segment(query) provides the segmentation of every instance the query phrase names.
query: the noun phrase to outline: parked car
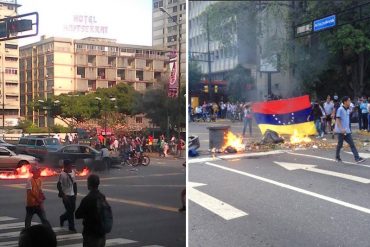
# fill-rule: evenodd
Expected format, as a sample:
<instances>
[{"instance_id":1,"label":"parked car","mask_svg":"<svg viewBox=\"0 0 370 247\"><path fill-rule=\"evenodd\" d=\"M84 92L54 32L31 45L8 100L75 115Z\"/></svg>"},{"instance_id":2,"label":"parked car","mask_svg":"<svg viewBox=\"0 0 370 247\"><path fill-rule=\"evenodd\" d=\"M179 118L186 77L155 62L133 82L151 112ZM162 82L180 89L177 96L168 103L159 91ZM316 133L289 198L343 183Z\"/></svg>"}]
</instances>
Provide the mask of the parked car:
<instances>
[{"instance_id":1,"label":"parked car","mask_svg":"<svg viewBox=\"0 0 370 247\"><path fill-rule=\"evenodd\" d=\"M3 170L14 170L24 165L30 164L33 165L37 164L38 160L35 157L27 155L17 154L10 150L5 147L0 147L0 169Z\"/></svg>"},{"instance_id":2,"label":"parked car","mask_svg":"<svg viewBox=\"0 0 370 247\"><path fill-rule=\"evenodd\" d=\"M0 147L5 147L14 152L16 151L16 145L11 144L6 142L2 139L0 139Z\"/></svg>"},{"instance_id":3,"label":"parked car","mask_svg":"<svg viewBox=\"0 0 370 247\"><path fill-rule=\"evenodd\" d=\"M75 166L77 170L81 170L85 167L96 170L102 170L106 169L112 165L112 164L118 162L112 157L106 157L102 159L101 153L97 150L87 145L71 144L72 145L67 145L57 150L48 153L45 159L45 163L54 167L61 168L64 159L70 159Z\"/></svg>"},{"instance_id":4,"label":"parked car","mask_svg":"<svg viewBox=\"0 0 370 247\"><path fill-rule=\"evenodd\" d=\"M21 137L16 147L16 153L21 154L25 154L34 156L43 160L47 154L51 151L55 151L59 149L62 145L58 139L57 138L41 136L29 136L25 137Z\"/></svg>"}]
</instances>

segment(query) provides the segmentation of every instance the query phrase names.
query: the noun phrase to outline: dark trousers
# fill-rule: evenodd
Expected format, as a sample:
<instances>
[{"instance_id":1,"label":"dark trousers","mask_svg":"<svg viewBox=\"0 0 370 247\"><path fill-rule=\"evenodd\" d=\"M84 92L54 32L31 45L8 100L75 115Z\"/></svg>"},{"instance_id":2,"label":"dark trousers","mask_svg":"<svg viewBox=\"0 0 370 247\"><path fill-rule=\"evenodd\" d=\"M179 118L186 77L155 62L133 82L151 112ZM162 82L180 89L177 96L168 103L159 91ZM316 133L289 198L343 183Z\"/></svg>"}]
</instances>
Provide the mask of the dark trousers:
<instances>
[{"instance_id":1,"label":"dark trousers","mask_svg":"<svg viewBox=\"0 0 370 247\"><path fill-rule=\"evenodd\" d=\"M338 134L338 142L336 150L336 157L337 159L340 158L340 151L343 146L343 141L346 141L349 145L356 161L360 158L357 150L354 144L351 134Z\"/></svg>"},{"instance_id":2,"label":"dark trousers","mask_svg":"<svg viewBox=\"0 0 370 247\"><path fill-rule=\"evenodd\" d=\"M83 247L105 247L105 243L106 241L105 236L99 237L96 236L83 234Z\"/></svg>"},{"instance_id":3,"label":"dark trousers","mask_svg":"<svg viewBox=\"0 0 370 247\"><path fill-rule=\"evenodd\" d=\"M362 127L362 129L367 130L368 124L368 113L361 113Z\"/></svg>"},{"instance_id":4,"label":"dark trousers","mask_svg":"<svg viewBox=\"0 0 370 247\"><path fill-rule=\"evenodd\" d=\"M30 227L31 225L32 218L34 214L37 214L40 219L42 223L43 224L48 226L51 227L51 226L47 219L46 218L45 210L40 206L34 206L28 207L27 205L26 210L25 227L26 228Z\"/></svg>"},{"instance_id":5,"label":"dark trousers","mask_svg":"<svg viewBox=\"0 0 370 247\"><path fill-rule=\"evenodd\" d=\"M66 210L66 212L60 216L61 221L63 222L68 219L69 229L75 229L74 220L74 214L76 207L76 196L67 196L65 197L67 198L63 199L63 203Z\"/></svg>"}]
</instances>

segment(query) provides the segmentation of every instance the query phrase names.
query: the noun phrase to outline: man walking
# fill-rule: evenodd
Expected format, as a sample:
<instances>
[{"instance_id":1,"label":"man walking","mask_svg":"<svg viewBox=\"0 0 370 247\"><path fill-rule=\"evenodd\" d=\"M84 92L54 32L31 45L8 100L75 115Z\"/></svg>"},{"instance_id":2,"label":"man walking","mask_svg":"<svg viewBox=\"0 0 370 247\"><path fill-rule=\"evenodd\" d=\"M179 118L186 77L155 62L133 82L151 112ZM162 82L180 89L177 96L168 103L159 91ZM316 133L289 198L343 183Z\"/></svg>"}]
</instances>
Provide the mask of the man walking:
<instances>
[{"instance_id":1,"label":"man walking","mask_svg":"<svg viewBox=\"0 0 370 247\"><path fill-rule=\"evenodd\" d=\"M352 139L350 127L349 128L350 120L349 118L350 114L349 109L351 101L349 97L345 95L342 99L342 104L338 109L336 112L336 122L334 131L338 134L338 142L336 150L336 157L335 157L337 162L341 162L342 161L340 157L340 151L343 145L343 141L346 141L349 145L354 156L356 162L360 163L361 162L365 161L366 160L360 157Z\"/></svg>"},{"instance_id":2,"label":"man walking","mask_svg":"<svg viewBox=\"0 0 370 247\"><path fill-rule=\"evenodd\" d=\"M59 195L62 199L66 212L60 216L60 226L63 227L65 220L68 220L69 227L69 231L75 233L76 231L74 223L74 212L76 207L77 185L75 179L75 173L72 169L72 165L70 160L64 160L64 169L61 173L58 180L57 187L59 191Z\"/></svg>"},{"instance_id":3,"label":"man walking","mask_svg":"<svg viewBox=\"0 0 370 247\"><path fill-rule=\"evenodd\" d=\"M105 196L98 190L100 180L98 176L92 173L87 179L89 194L82 199L81 203L76 212L75 215L77 219L83 219L83 247L104 247L106 239L105 238L106 231L102 230L104 224L99 216L101 213L98 208L98 202L102 201L106 202Z\"/></svg>"},{"instance_id":4,"label":"man walking","mask_svg":"<svg viewBox=\"0 0 370 247\"><path fill-rule=\"evenodd\" d=\"M42 223L43 224L51 228L50 224L46 218L46 216L43 204L45 197L42 191L42 182L40 178L40 168L36 166L31 168L31 173L33 174L32 178L28 179L26 187L27 191L26 202L26 211L25 226L25 230L31 226L31 221L34 214L38 215Z\"/></svg>"}]
</instances>

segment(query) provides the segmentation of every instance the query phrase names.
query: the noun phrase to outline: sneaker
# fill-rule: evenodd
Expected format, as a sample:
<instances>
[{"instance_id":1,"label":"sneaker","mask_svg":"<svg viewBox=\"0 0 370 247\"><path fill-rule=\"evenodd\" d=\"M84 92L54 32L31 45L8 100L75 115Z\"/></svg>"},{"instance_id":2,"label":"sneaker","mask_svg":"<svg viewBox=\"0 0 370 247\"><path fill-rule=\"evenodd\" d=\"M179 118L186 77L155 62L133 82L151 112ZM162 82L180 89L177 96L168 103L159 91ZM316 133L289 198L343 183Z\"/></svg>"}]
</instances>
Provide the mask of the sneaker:
<instances>
[{"instance_id":1,"label":"sneaker","mask_svg":"<svg viewBox=\"0 0 370 247\"><path fill-rule=\"evenodd\" d=\"M365 161L365 159L361 157L355 161L358 163L361 163Z\"/></svg>"},{"instance_id":2,"label":"sneaker","mask_svg":"<svg viewBox=\"0 0 370 247\"><path fill-rule=\"evenodd\" d=\"M324 137L324 133L321 133L321 137Z\"/></svg>"},{"instance_id":3,"label":"sneaker","mask_svg":"<svg viewBox=\"0 0 370 247\"><path fill-rule=\"evenodd\" d=\"M337 158L336 157L335 162L342 162L341 158Z\"/></svg>"}]
</instances>

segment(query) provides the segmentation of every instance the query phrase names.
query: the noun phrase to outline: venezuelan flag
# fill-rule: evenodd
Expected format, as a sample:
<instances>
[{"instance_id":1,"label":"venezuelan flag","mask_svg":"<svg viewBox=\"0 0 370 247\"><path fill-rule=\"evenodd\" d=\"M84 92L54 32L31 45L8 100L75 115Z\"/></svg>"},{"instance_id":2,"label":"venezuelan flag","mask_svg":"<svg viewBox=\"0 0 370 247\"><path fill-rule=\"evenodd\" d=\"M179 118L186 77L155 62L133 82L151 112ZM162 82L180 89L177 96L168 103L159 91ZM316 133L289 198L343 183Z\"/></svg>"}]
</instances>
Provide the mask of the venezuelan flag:
<instances>
[{"instance_id":1,"label":"venezuelan flag","mask_svg":"<svg viewBox=\"0 0 370 247\"><path fill-rule=\"evenodd\" d=\"M268 129L275 131L280 134L285 134L292 135L296 129L299 134L308 135L313 135L317 134L314 122L307 119L311 111L311 105L308 94L304 96L287 99L263 102L253 103L252 108L256 122L263 135Z\"/></svg>"}]
</instances>

